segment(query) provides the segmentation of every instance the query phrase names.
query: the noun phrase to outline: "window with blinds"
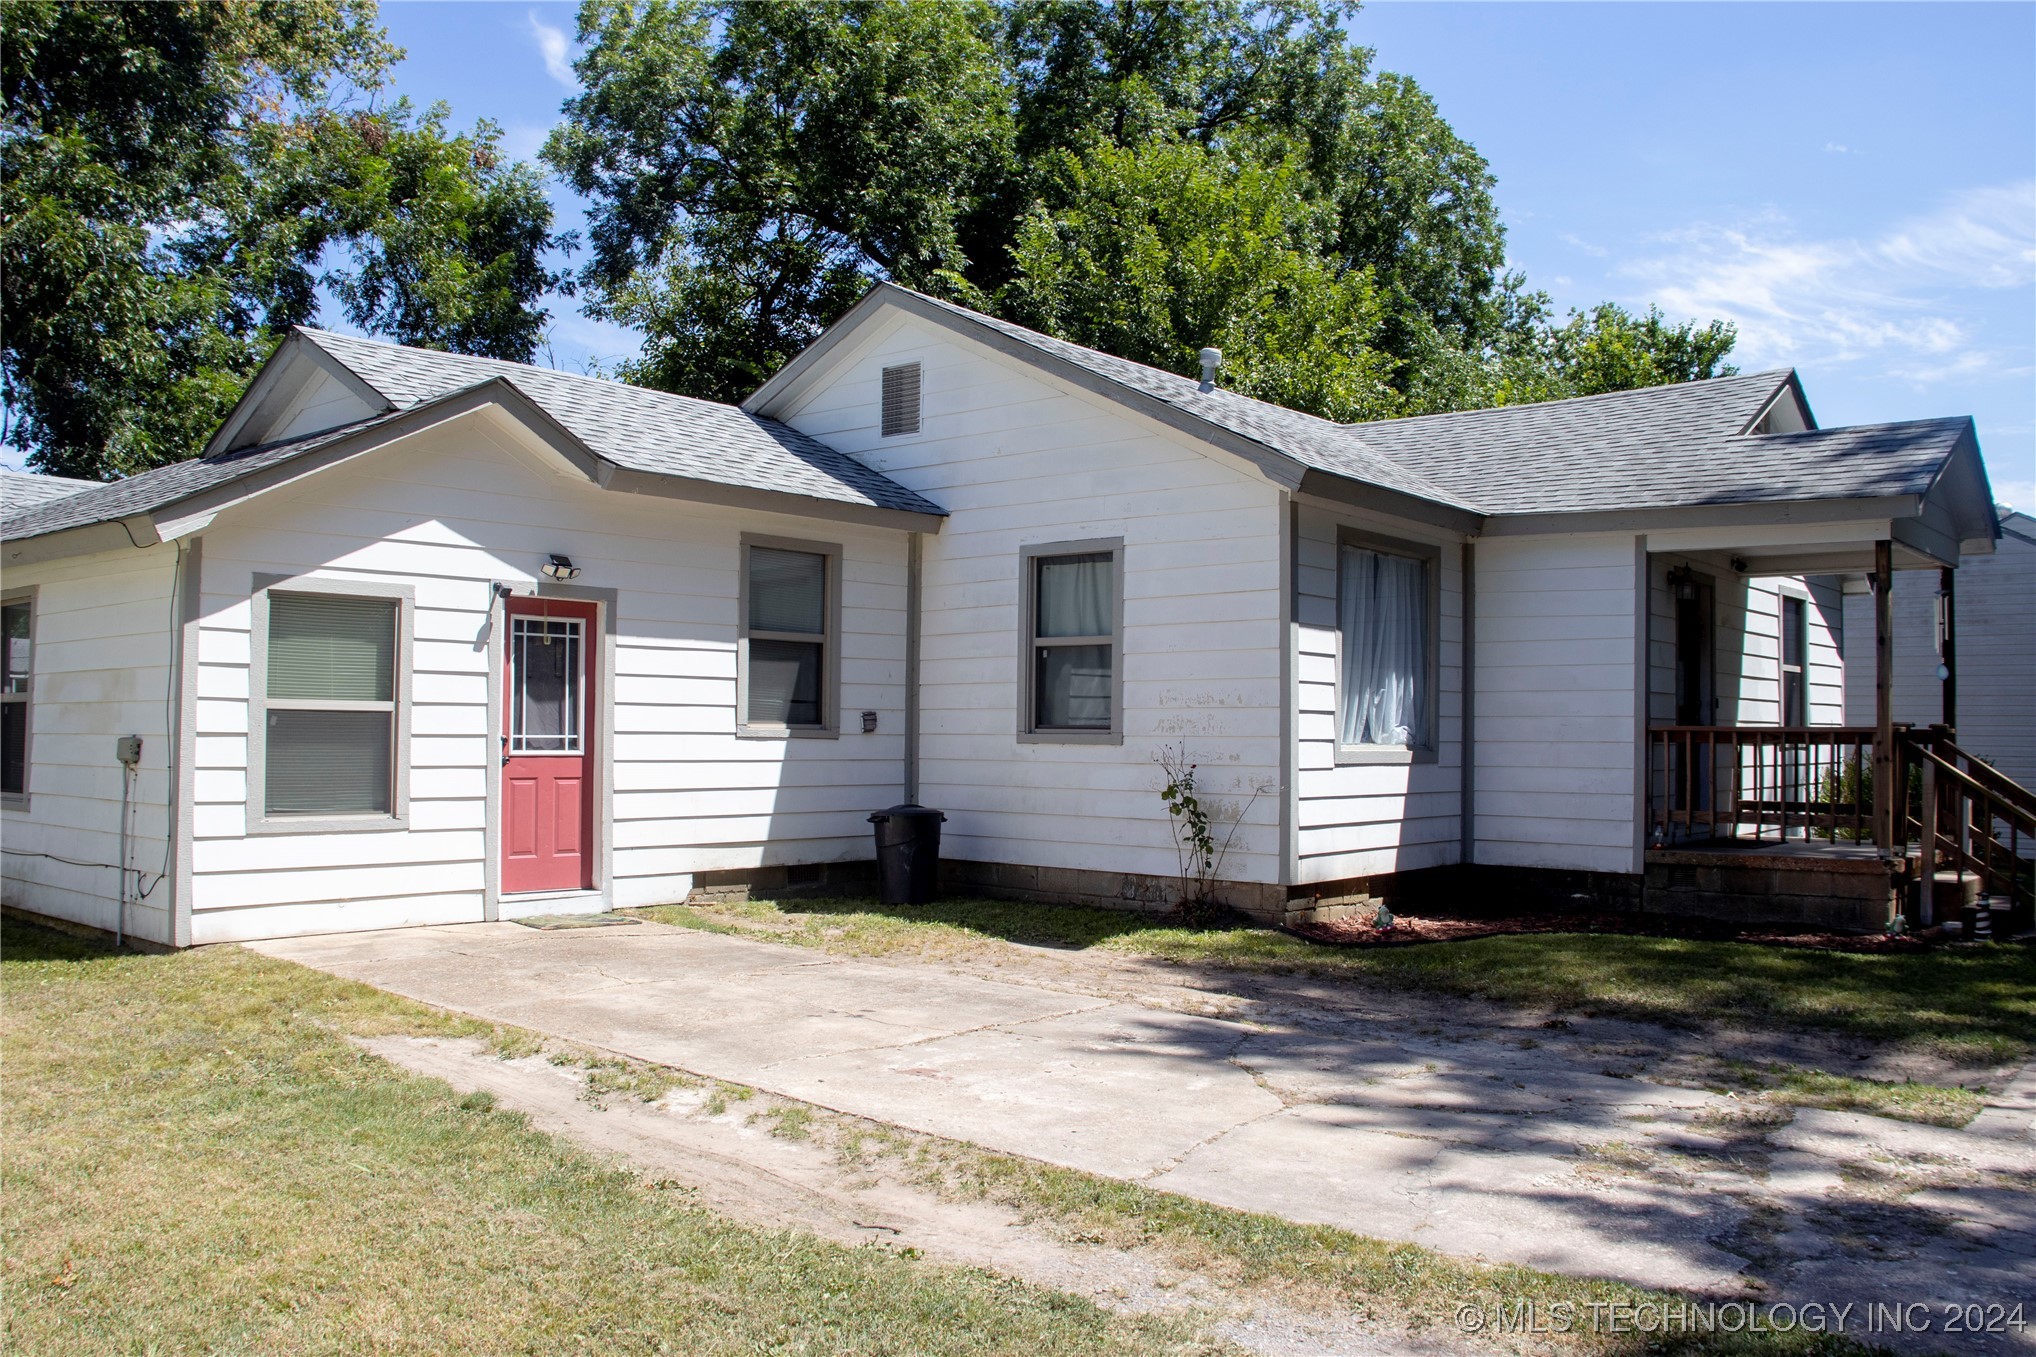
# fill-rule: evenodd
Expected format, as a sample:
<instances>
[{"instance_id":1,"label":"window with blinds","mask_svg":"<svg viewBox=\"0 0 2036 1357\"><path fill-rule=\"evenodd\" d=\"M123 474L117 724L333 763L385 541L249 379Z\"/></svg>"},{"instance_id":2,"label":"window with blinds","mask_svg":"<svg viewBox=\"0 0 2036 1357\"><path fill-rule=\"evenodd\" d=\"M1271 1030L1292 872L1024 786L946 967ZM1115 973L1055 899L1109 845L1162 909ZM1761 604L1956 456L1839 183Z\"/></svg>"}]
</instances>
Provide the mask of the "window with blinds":
<instances>
[{"instance_id":1,"label":"window with blinds","mask_svg":"<svg viewBox=\"0 0 2036 1357\"><path fill-rule=\"evenodd\" d=\"M393 599L271 592L268 596L265 711L265 813L272 816L392 813L394 799L399 603Z\"/></svg>"},{"instance_id":2,"label":"window with blinds","mask_svg":"<svg viewBox=\"0 0 2036 1357\"><path fill-rule=\"evenodd\" d=\"M822 729L828 727L827 676L830 646L829 556L825 553L751 544L745 547L747 611L745 640L746 724L752 727Z\"/></svg>"},{"instance_id":3,"label":"window with blinds","mask_svg":"<svg viewBox=\"0 0 2036 1357\"><path fill-rule=\"evenodd\" d=\"M915 363L886 367L882 373L882 435L886 437L917 433L920 429L922 364Z\"/></svg>"}]
</instances>

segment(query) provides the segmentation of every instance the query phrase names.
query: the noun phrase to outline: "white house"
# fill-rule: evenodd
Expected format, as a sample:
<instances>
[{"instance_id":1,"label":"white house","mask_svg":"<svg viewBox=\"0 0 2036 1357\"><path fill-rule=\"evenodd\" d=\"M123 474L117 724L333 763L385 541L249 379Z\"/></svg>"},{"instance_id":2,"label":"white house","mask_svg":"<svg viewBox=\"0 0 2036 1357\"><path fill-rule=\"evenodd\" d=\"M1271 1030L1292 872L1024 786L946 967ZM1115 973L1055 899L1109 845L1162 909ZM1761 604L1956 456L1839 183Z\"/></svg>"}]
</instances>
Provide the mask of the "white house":
<instances>
[{"instance_id":1,"label":"white house","mask_svg":"<svg viewBox=\"0 0 2036 1357\"><path fill-rule=\"evenodd\" d=\"M737 409L545 370L300 330L281 347L199 459L103 486L6 480L5 899L12 906L175 945L684 900L696 890L850 882L871 858L869 812L912 799L947 812L944 850L956 887L1044 898L1165 905L1177 867L1153 756L1183 743L1239 825L1222 873L1226 900L1262 916L1357 893L1450 888L1502 870L1513 887L1642 899L1663 822L1688 832L1711 784L1680 800L1666 730L1835 726L1842 720L1841 581L1875 566L1936 570L1992 548L1999 528L1969 419L1818 431L1793 373L1768 373L1511 409L1343 427L1079 347L886 284Z\"/></svg>"}]
</instances>

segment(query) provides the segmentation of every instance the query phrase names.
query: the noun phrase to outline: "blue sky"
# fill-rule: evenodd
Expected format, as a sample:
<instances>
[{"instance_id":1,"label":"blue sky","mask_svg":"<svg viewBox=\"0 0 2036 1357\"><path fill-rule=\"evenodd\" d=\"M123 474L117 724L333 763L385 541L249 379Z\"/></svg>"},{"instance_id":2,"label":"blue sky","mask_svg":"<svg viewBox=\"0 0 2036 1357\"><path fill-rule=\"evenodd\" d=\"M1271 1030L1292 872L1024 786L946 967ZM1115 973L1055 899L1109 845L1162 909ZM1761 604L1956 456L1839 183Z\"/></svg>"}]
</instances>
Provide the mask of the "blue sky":
<instances>
[{"instance_id":1,"label":"blue sky","mask_svg":"<svg viewBox=\"0 0 2036 1357\"><path fill-rule=\"evenodd\" d=\"M1737 322L1741 368L1799 367L1820 422L1831 425L1971 413L2000 499L2036 511L2036 6L2025 4L1648 4L1404 3L1369 6L1351 26L1382 68L1409 73L1434 95L1444 116L1491 161L1514 264L1564 308L1609 299L1682 317ZM501 124L513 155L533 156L571 89L572 4L415 1L383 5L390 36L408 50L394 89L421 104L446 99L458 126L486 116ZM550 361L574 369L632 354L634 336L583 317L567 299L554 304ZM562 225L580 221L580 204L554 183Z\"/></svg>"}]
</instances>

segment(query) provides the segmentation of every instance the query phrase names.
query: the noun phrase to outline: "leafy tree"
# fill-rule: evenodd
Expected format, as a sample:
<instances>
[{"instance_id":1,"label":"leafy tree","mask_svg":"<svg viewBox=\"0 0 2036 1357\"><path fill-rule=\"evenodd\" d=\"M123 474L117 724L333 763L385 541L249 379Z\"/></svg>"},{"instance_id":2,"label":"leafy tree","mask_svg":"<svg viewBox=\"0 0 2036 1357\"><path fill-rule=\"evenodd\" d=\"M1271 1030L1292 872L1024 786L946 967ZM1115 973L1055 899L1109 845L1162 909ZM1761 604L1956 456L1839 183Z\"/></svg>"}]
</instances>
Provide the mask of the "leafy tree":
<instances>
[{"instance_id":1,"label":"leafy tree","mask_svg":"<svg viewBox=\"0 0 2036 1357\"><path fill-rule=\"evenodd\" d=\"M313 318L324 283L356 324L403 340L510 358L529 358L544 318L531 304L557 281L541 259L558 241L534 170L502 161L494 127L448 135L444 109L347 109L379 88L395 57L368 0L233 0L229 3L86 5L49 0L4 0L0 60L0 243L8 263L0 289L7 324L0 359L13 440L44 470L83 477L122 474L194 455L286 327Z\"/></svg>"},{"instance_id":2,"label":"leafy tree","mask_svg":"<svg viewBox=\"0 0 2036 1357\"><path fill-rule=\"evenodd\" d=\"M1200 347L1214 343L1228 354L1223 385L1244 394L1349 422L1392 409L1391 360L1376 346L1383 306L1368 270L1340 271L1323 247L1335 228L1334 206L1305 195L1302 174L1291 165L1259 165L1189 142L1154 143L1140 152L1107 144L1064 160L1059 209L1039 208L1022 224L1014 254L1018 275L1006 291L1006 311L1023 323L1134 360L1182 373L1196 372Z\"/></svg>"},{"instance_id":3,"label":"leafy tree","mask_svg":"<svg viewBox=\"0 0 2036 1357\"><path fill-rule=\"evenodd\" d=\"M1670 328L1587 319L1578 333L1549 324L1547 300L1507 271L1490 168L1410 78L1370 71L1372 55L1345 32L1356 6L1335 0L850 0L585 0L580 16L582 88L543 155L592 201L592 254L581 275L594 313L643 328L648 341L630 379L703 396L738 400L809 342L874 281L887 278L1190 375L1201 346L1215 341L1230 353L1229 384L1339 418L1478 404L1682 367Z\"/></svg>"},{"instance_id":4,"label":"leafy tree","mask_svg":"<svg viewBox=\"0 0 2036 1357\"><path fill-rule=\"evenodd\" d=\"M1009 129L1003 80L993 50L995 11L977 0L932 5L840 0L806 4L712 4L686 0L589 0L580 13L582 94L571 100L544 156L591 199L591 258L583 274L595 313L645 329L645 357L627 371L632 379L709 398L740 399L774 371L882 275L928 287L965 266L955 227L986 172L1008 161Z\"/></svg>"}]
</instances>

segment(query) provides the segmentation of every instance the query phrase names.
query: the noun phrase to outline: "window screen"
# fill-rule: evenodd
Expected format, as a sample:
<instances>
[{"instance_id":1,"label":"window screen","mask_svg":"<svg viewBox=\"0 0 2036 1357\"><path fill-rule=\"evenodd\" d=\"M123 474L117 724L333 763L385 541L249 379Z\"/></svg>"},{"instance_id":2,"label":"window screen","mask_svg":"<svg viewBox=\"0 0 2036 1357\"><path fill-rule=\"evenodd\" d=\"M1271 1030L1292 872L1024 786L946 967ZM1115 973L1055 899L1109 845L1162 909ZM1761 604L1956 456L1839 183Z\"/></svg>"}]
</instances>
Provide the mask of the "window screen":
<instances>
[{"instance_id":1,"label":"window screen","mask_svg":"<svg viewBox=\"0 0 2036 1357\"><path fill-rule=\"evenodd\" d=\"M265 814L286 815L391 813L393 804L398 604L395 600L274 592L268 596L268 616L264 784Z\"/></svg>"},{"instance_id":2,"label":"window screen","mask_svg":"<svg viewBox=\"0 0 2036 1357\"><path fill-rule=\"evenodd\" d=\"M748 609L746 646L747 724L764 726L819 727L826 725L825 676L829 638L828 557L822 553L753 545L746 548Z\"/></svg>"},{"instance_id":3,"label":"window screen","mask_svg":"<svg viewBox=\"0 0 2036 1357\"><path fill-rule=\"evenodd\" d=\"M1116 556L1111 551L1033 558L1032 605L1032 730L1109 731L1113 727L1115 683Z\"/></svg>"},{"instance_id":4,"label":"window screen","mask_svg":"<svg viewBox=\"0 0 2036 1357\"><path fill-rule=\"evenodd\" d=\"M584 678L582 621L577 618L551 618L518 615L511 619L510 752L516 754L551 753L579 754L583 749Z\"/></svg>"}]
</instances>

